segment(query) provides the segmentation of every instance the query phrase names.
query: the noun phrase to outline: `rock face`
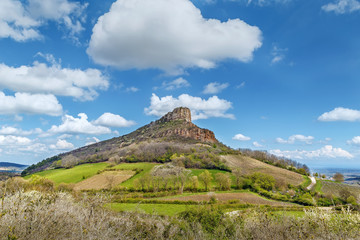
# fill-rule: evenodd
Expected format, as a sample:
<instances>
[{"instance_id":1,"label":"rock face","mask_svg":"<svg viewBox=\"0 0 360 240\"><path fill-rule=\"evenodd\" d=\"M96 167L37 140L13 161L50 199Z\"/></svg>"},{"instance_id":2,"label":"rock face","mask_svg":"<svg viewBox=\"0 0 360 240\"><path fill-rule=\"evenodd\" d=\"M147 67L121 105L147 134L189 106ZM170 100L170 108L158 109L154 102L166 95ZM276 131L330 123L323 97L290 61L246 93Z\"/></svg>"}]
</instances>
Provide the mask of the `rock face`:
<instances>
[{"instance_id":1,"label":"rock face","mask_svg":"<svg viewBox=\"0 0 360 240\"><path fill-rule=\"evenodd\" d=\"M191 122L191 112L189 108L183 107L177 107L179 108L175 108L172 112L170 112L165 115L160 119L157 122L163 123L177 120L183 120L187 122Z\"/></svg>"},{"instance_id":2,"label":"rock face","mask_svg":"<svg viewBox=\"0 0 360 240\"><path fill-rule=\"evenodd\" d=\"M191 113L190 109L183 107L179 107L170 112L165 115L154 123L158 124L165 123L175 121L184 121L183 124L179 125L174 128L169 129L160 133L157 137L170 137L176 135L187 138L198 140L204 142L208 142L213 143L218 142L213 132L207 129L200 128L191 122Z\"/></svg>"}]
</instances>

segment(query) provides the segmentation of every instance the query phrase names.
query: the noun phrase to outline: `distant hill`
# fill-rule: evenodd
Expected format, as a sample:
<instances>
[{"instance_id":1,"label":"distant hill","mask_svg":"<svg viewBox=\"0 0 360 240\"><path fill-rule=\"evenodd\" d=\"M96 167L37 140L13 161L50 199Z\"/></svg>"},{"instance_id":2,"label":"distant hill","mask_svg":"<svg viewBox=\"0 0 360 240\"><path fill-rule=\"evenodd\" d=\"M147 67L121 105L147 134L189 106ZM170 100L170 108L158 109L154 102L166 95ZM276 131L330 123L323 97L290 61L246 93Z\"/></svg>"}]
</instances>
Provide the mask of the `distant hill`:
<instances>
[{"instance_id":1,"label":"distant hill","mask_svg":"<svg viewBox=\"0 0 360 240\"><path fill-rule=\"evenodd\" d=\"M17 163L4 162L0 162L0 172L7 172L9 171L20 172L27 168L28 166L29 165L15 164Z\"/></svg>"}]
</instances>

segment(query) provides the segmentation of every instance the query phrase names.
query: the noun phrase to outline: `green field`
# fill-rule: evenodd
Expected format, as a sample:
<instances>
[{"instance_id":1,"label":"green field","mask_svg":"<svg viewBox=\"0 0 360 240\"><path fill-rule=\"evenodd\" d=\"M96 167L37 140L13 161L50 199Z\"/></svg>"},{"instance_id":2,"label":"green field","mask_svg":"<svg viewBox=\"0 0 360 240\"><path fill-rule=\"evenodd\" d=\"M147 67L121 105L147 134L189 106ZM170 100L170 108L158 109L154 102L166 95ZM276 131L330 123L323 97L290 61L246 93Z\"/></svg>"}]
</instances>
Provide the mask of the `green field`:
<instances>
[{"instance_id":1,"label":"green field","mask_svg":"<svg viewBox=\"0 0 360 240\"><path fill-rule=\"evenodd\" d=\"M112 204L107 204L106 207L116 211L131 211L144 212L148 214L164 215L169 216L173 216L177 214L195 206L196 205L191 205L169 204L152 204L130 203L110 203Z\"/></svg>"},{"instance_id":2,"label":"green field","mask_svg":"<svg viewBox=\"0 0 360 240\"><path fill-rule=\"evenodd\" d=\"M85 164L76 166L70 169L54 169L36 173L33 175L38 175L49 179L53 181L57 184L62 183L77 183L87 178L94 176L100 170L101 170L105 169L108 165L108 163L94 163L90 164ZM30 176L26 176L25 179L30 179L31 175Z\"/></svg>"},{"instance_id":3,"label":"green field","mask_svg":"<svg viewBox=\"0 0 360 240\"><path fill-rule=\"evenodd\" d=\"M126 181L120 184L120 186L129 187L133 187L133 184L134 180L143 176L151 171L153 167L158 165L160 164L148 163L141 162L139 163L123 163L115 166L113 169L130 170L140 169L144 170L142 171Z\"/></svg>"}]
</instances>

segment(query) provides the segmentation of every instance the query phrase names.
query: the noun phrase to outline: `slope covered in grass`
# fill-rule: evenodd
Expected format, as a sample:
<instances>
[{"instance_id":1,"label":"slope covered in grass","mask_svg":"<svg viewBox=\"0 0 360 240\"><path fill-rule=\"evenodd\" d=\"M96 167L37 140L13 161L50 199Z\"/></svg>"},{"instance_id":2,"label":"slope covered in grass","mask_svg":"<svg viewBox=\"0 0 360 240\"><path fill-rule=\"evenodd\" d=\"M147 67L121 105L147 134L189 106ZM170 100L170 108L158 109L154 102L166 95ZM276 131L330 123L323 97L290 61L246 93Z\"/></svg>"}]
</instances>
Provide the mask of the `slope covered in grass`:
<instances>
[{"instance_id":1,"label":"slope covered in grass","mask_svg":"<svg viewBox=\"0 0 360 240\"><path fill-rule=\"evenodd\" d=\"M224 159L229 166L234 169L238 168L242 171L243 175L249 175L258 172L268 174L274 177L276 181L285 184L300 185L304 180L303 176L297 173L284 169L270 165L249 157L245 157L240 155L225 155L220 158Z\"/></svg>"},{"instance_id":2,"label":"slope covered in grass","mask_svg":"<svg viewBox=\"0 0 360 240\"><path fill-rule=\"evenodd\" d=\"M99 170L101 170L105 169L108 165L108 163L95 163L93 164L85 164L76 166L70 169L63 169L65 168L59 169L47 170L42 172L38 172L33 175L38 175L49 179L53 181L57 184L62 183L77 183L85 179L93 176L96 175ZM28 176L24 179L28 179L32 176Z\"/></svg>"}]
</instances>

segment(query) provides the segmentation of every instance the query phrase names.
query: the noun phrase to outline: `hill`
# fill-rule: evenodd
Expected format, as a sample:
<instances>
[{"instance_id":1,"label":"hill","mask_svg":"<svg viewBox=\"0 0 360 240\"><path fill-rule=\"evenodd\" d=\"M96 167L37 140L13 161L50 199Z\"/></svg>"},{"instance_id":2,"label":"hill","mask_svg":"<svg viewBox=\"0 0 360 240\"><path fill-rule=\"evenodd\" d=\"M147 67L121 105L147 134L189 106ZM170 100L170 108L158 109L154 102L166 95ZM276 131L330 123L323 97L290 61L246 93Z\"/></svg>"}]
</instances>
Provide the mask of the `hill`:
<instances>
[{"instance_id":1,"label":"hill","mask_svg":"<svg viewBox=\"0 0 360 240\"><path fill-rule=\"evenodd\" d=\"M43 160L43 161L24 170L22 174L24 176L38 172L42 172L40 175L47 173L56 174L63 174L61 169L67 169L81 164L90 163L108 162L113 164L143 162L162 163L171 162L189 169L214 169L231 172L234 169L241 168L242 176L246 176L257 172L261 172L274 177L278 186L290 184L295 185L300 185L304 180L303 176L295 172L296 169L291 162L285 162L285 166L277 165L275 166L265 163L263 159L255 159L248 156L251 153L245 151L241 152L230 148L218 141L212 131L200 128L191 122L191 113L189 109L180 107L168 113L158 120L144 126L129 134L87 146ZM291 166L292 171L283 169ZM80 177L84 176L79 173Z\"/></svg>"},{"instance_id":2,"label":"hill","mask_svg":"<svg viewBox=\"0 0 360 240\"><path fill-rule=\"evenodd\" d=\"M205 168L212 168L227 169L217 156L224 152L231 152L232 150L218 141L212 131L200 128L191 122L191 113L189 109L180 107L175 109L156 121L144 126L129 134L97 143L49 158L27 168L22 175L26 175L45 170L56 168L68 168L79 164L109 161L118 162L141 162L145 161L162 163L171 161L175 158L179 158L178 161L183 161L186 167ZM180 158L183 156L189 156L187 159Z\"/></svg>"},{"instance_id":3,"label":"hill","mask_svg":"<svg viewBox=\"0 0 360 240\"><path fill-rule=\"evenodd\" d=\"M28 167L28 165L16 164L17 163L4 162L0 162L0 172L10 172L8 171L16 172L20 172L24 170L24 169Z\"/></svg>"}]
</instances>

